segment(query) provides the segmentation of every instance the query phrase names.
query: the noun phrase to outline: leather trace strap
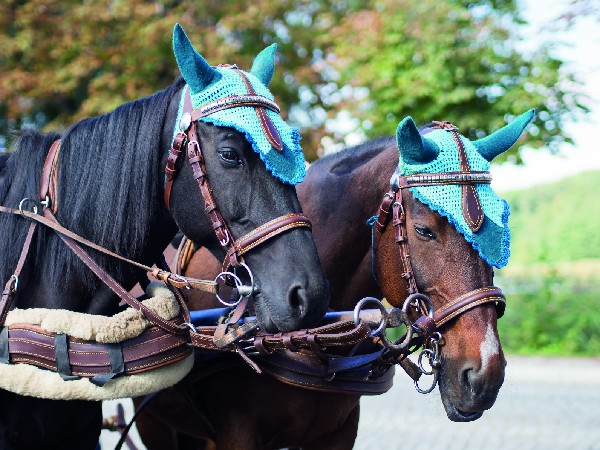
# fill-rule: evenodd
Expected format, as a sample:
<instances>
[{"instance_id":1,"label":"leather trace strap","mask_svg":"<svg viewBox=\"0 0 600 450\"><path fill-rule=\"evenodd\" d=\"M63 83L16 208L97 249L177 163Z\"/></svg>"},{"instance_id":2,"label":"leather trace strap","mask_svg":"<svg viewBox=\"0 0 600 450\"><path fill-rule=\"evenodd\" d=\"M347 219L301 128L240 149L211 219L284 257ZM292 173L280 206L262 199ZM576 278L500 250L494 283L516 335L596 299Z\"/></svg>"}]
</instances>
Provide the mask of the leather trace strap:
<instances>
[{"instance_id":1,"label":"leather trace strap","mask_svg":"<svg viewBox=\"0 0 600 450\"><path fill-rule=\"evenodd\" d=\"M217 292L217 284L211 280L203 280L180 276L170 272L145 265L122 256L90 241L64 227L53 217L38 214L35 210L31 211L20 209L16 209L0 206L0 212L8 213L21 216L34 221L54 230L60 235L65 236L79 243L136 267L150 274L155 278L177 288L190 288L202 290L213 294Z\"/></svg>"},{"instance_id":2,"label":"leather trace strap","mask_svg":"<svg viewBox=\"0 0 600 450\"><path fill-rule=\"evenodd\" d=\"M3 326L7 315L12 305L12 300L17 291L18 287L19 277L26 261L36 228L36 223L32 222L29 226L24 244L16 267L14 273L7 282L0 298L0 330Z\"/></svg>"}]
</instances>

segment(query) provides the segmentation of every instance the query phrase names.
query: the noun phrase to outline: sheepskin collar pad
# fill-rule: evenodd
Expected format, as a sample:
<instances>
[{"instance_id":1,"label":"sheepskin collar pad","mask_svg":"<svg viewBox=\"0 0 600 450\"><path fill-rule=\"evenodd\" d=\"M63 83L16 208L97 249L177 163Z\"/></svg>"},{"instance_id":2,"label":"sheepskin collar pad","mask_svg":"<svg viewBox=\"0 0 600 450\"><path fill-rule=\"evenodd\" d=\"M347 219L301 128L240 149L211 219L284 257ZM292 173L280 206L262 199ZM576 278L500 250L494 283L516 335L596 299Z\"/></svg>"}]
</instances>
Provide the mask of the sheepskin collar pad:
<instances>
[{"instance_id":1,"label":"sheepskin collar pad","mask_svg":"<svg viewBox=\"0 0 600 450\"><path fill-rule=\"evenodd\" d=\"M0 365L0 388L23 395L53 399L74 399L101 400L141 395L173 385L187 374L193 365L192 349L188 346L186 337L171 334L151 324L138 310L128 309L112 317L98 316L59 310L35 309L22 310L16 309L9 313L3 333L10 363ZM179 316L179 308L173 294L167 289L157 284L152 284L148 291L153 297L143 302L167 321Z\"/></svg>"}]
</instances>

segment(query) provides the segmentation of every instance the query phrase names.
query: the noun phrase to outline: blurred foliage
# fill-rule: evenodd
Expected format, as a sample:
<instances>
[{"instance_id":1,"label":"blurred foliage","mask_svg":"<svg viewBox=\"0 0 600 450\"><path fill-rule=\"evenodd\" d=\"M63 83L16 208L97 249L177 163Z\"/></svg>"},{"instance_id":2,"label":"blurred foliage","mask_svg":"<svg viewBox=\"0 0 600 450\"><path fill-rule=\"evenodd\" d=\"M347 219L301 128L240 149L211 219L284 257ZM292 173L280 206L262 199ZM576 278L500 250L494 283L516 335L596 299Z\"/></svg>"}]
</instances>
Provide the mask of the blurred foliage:
<instances>
[{"instance_id":1,"label":"blurred foliage","mask_svg":"<svg viewBox=\"0 0 600 450\"><path fill-rule=\"evenodd\" d=\"M342 142L348 131L357 130L368 137L394 133L398 120L409 114L422 123L434 119L454 121L468 137L480 137L499 128L513 116L535 106L539 112L527 141L529 145L556 144L568 138L562 131L564 120L575 111L585 111L577 82L562 67L562 62L550 56L549 45L525 53L517 50L521 29L516 0L488 0L473 5L465 1L437 2L433 0L262 0L240 1L204 0L195 2L134 0L75 1L71 0L4 0L0 7L0 137L25 124L46 128L62 128L83 117L105 113L123 103L151 93L170 84L178 74L170 46L173 23L180 22L198 49L210 63L235 63L248 70L255 55L272 41L279 44L277 68L271 88L292 122L301 129L307 159L315 159L323 137L334 131L325 124L331 118L343 132L333 135L333 142Z\"/></svg>"},{"instance_id":2,"label":"blurred foliage","mask_svg":"<svg viewBox=\"0 0 600 450\"><path fill-rule=\"evenodd\" d=\"M508 192L504 196L512 208L509 223L511 231L511 254L509 266L513 264L552 263L585 259L600 258L600 195L598 191L600 180L600 171L592 171L565 178L553 183L536 186L524 190Z\"/></svg>"},{"instance_id":3,"label":"blurred foliage","mask_svg":"<svg viewBox=\"0 0 600 450\"><path fill-rule=\"evenodd\" d=\"M575 277L564 278L551 269L540 277L522 276L504 278L498 281L507 296L508 304L504 317L498 321L499 333L504 350L509 353L575 356L600 356L600 275L591 281L583 281Z\"/></svg>"}]
</instances>

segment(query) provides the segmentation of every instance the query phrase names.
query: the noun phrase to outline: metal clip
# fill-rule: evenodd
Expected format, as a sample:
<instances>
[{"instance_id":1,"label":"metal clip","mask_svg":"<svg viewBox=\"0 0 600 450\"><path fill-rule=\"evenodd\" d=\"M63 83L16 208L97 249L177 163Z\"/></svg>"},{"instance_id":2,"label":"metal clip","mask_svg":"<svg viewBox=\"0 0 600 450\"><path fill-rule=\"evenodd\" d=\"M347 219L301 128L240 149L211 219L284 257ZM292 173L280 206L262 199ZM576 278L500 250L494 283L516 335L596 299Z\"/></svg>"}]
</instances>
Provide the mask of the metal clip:
<instances>
[{"instance_id":1,"label":"metal clip","mask_svg":"<svg viewBox=\"0 0 600 450\"><path fill-rule=\"evenodd\" d=\"M192 115L188 112L187 112L182 115L179 124L180 131L185 132L188 130L191 125L192 119Z\"/></svg>"},{"instance_id":2,"label":"metal clip","mask_svg":"<svg viewBox=\"0 0 600 450\"><path fill-rule=\"evenodd\" d=\"M39 214L38 213L37 203L36 200L29 198L23 198L20 202L18 207L20 214L23 218L27 219L24 209L23 209L26 203L31 202L33 203L33 208L32 212L35 214Z\"/></svg>"},{"instance_id":3,"label":"metal clip","mask_svg":"<svg viewBox=\"0 0 600 450\"><path fill-rule=\"evenodd\" d=\"M13 274L10 278L14 280L14 284L11 288L11 291L14 295L17 291L19 282L19 278L18 276Z\"/></svg>"}]
</instances>

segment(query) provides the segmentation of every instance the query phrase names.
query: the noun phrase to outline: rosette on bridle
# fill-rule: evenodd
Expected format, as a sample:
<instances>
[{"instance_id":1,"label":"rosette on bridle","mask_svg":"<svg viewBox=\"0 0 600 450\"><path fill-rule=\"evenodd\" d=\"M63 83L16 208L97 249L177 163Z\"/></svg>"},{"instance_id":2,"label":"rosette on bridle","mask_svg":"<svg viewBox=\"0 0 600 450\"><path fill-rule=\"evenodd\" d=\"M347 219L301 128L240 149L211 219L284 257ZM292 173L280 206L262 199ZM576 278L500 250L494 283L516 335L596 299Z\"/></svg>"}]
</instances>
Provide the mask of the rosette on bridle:
<instances>
[{"instance_id":1,"label":"rosette on bridle","mask_svg":"<svg viewBox=\"0 0 600 450\"><path fill-rule=\"evenodd\" d=\"M447 122L435 122L420 131L409 116L399 124L397 131L397 142L400 154L400 162L395 175L400 174L414 196L420 201L446 218L465 238L488 264L500 268L507 264L509 256L510 233L508 225L509 205L493 191L490 185L491 177L488 171L493 158L506 151L516 142L524 129L534 116L534 109L518 117L503 128L483 139L471 141L457 132L457 128ZM411 179L418 185L410 188Z\"/></svg>"},{"instance_id":2,"label":"rosette on bridle","mask_svg":"<svg viewBox=\"0 0 600 450\"><path fill-rule=\"evenodd\" d=\"M250 72L243 71L234 65L222 65L212 68L193 47L182 28L177 24L174 29L173 44L176 60L182 75L190 89L193 109L198 112L197 120L220 126L233 128L243 134L269 170L275 177L288 184L298 184L305 176L305 163L300 144L300 136L297 130L289 126L281 117L273 96L267 87L271 80L274 70L274 54L277 44L272 44L257 55ZM179 132L179 127L186 88L182 92L182 96L175 133Z\"/></svg>"}]
</instances>

